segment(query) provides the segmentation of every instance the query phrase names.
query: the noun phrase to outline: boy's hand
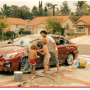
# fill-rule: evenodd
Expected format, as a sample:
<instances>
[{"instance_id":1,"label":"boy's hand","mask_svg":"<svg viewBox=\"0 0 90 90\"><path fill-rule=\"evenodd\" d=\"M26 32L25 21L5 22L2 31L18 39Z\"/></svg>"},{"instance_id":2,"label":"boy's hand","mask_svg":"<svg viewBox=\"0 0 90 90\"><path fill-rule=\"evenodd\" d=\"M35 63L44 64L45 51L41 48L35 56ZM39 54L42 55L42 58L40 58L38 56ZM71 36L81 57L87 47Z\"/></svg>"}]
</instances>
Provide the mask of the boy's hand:
<instances>
[{"instance_id":1,"label":"boy's hand","mask_svg":"<svg viewBox=\"0 0 90 90\"><path fill-rule=\"evenodd\" d=\"M40 58L40 56L37 56L37 58Z\"/></svg>"}]
</instances>

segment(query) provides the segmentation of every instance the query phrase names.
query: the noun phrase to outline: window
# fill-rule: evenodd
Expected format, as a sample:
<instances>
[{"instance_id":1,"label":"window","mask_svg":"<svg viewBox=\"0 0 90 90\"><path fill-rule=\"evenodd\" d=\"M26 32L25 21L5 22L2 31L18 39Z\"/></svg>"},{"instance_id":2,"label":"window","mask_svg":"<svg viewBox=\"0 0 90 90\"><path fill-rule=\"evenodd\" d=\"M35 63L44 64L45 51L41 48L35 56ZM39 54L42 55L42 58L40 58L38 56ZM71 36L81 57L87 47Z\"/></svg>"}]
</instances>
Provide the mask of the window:
<instances>
[{"instance_id":1,"label":"window","mask_svg":"<svg viewBox=\"0 0 90 90\"><path fill-rule=\"evenodd\" d=\"M16 28L18 28L18 25L16 25Z\"/></svg>"},{"instance_id":2,"label":"window","mask_svg":"<svg viewBox=\"0 0 90 90\"><path fill-rule=\"evenodd\" d=\"M31 28L28 29L31 31Z\"/></svg>"},{"instance_id":3,"label":"window","mask_svg":"<svg viewBox=\"0 0 90 90\"><path fill-rule=\"evenodd\" d=\"M64 43L67 44L68 44L68 40L64 39Z\"/></svg>"},{"instance_id":4,"label":"window","mask_svg":"<svg viewBox=\"0 0 90 90\"><path fill-rule=\"evenodd\" d=\"M42 46L41 42L38 42L37 46L40 50L42 47Z\"/></svg>"},{"instance_id":5,"label":"window","mask_svg":"<svg viewBox=\"0 0 90 90\"><path fill-rule=\"evenodd\" d=\"M77 32L85 32L85 29L83 25L79 25L79 27L77 27Z\"/></svg>"},{"instance_id":6,"label":"window","mask_svg":"<svg viewBox=\"0 0 90 90\"><path fill-rule=\"evenodd\" d=\"M47 24L45 23L41 23L42 26L45 26Z\"/></svg>"},{"instance_id":7,"label":"window","mask_svg":"<svg viewBox=\"0 0 90 90\"><path fill-rule=\"evenodd\" d=\"M68 40L65 39L60 37L53 37L54 41L55 39L56 45L63 45L68 44Z\"/></svg>"}]
</instances>

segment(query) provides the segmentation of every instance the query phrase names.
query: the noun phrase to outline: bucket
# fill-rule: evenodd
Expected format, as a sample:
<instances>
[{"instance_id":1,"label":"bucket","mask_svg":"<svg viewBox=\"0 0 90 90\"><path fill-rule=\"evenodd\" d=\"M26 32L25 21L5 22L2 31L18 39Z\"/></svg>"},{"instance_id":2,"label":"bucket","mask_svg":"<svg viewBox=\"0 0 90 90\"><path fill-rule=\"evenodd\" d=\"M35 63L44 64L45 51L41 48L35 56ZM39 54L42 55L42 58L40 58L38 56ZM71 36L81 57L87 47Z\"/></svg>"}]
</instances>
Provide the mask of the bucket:
<instances>
[{"instance_id":1,"label":"bucket","mask_svg":"<svg viewBox=\"0 0 90 90\"><path fill-rule=\"evenodd\" d=\"M78 65L77 68L85 68L87 63L86 61L78 61Z\"/></svg>"},{"instance_id":2,"label":"bucket","mask_svg":"<svg viewBox=\"0 0 90 90\"><path fill-rule=\"evenodd\" d=\"M23 77L23 72L19 71L14 71L14 80L17 82L21 82Z\"/></svg>"}]
</instances>

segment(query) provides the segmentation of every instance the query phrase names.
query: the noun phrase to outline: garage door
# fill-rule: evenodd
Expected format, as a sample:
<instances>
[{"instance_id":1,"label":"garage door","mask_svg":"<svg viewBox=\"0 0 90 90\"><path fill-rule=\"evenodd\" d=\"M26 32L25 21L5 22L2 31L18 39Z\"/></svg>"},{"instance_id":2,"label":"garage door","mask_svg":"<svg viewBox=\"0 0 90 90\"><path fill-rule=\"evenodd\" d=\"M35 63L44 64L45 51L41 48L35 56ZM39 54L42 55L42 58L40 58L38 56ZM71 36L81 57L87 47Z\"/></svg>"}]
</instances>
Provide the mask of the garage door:
<instances>
[{"instance_id":1,"label":"garage door","mask_svg":"<svg viewBox=\"0 0 90 90\"><path fill-rule=\"evenodd\" d=\"M43 30L47 30L44 28L37 28L37 34L41 34L39 33Z\"/></svg>"}]
</instances>

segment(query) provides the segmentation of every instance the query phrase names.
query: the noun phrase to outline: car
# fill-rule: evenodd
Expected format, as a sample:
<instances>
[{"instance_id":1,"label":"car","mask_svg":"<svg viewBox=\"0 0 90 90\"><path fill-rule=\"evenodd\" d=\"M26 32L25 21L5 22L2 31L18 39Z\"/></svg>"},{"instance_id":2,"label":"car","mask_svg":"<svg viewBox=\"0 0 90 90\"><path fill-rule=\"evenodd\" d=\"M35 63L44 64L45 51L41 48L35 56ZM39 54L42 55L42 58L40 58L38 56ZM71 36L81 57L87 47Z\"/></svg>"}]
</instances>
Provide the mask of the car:
<instances>
[{"instance_id":1,"label":"car","mask_svg":"<svg viewBox=\"0 0 90 90\"><path fill-rule=\"evenodd\" d=\"M0 70L11 71L13 71L20 70L24 72L28 72L30 68L29 62L28 59L28 55L30 48L31 45L33 44L37 44L39 50L39 48L42 48L41 41L36 41L32 43L30 43L28 42L32 40L40 37L40 35L36 34L32 34L34 35L29 35L19 39L12 44L4 47L0 48ZM74 60L78 57L79 50L78 49L78 45L77 45L74 43L73 43L62 36L58 35L49 35L55 40L57 47L57 53L56 55L59 61L59 63L66 63L66 65L72 65ZM43 62L44 56L39 53L37 54L41 57L37 59L36 60L36 67L40 67L43 66ZM52 62L49 64L53 65L54 63Z\"/></svg>"}]
</instances>

